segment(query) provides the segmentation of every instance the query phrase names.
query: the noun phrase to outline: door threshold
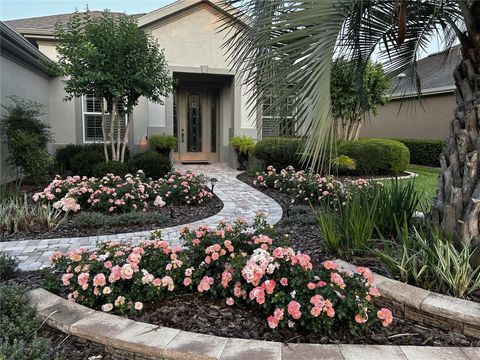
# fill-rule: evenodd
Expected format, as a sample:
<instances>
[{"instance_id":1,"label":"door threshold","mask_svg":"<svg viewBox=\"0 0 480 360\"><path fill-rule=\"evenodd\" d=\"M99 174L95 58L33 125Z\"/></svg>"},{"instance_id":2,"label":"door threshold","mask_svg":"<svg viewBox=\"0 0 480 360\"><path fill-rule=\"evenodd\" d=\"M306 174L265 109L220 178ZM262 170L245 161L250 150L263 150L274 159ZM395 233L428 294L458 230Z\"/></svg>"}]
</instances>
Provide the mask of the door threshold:
<instances>
[{"instance_id":1,"label":"door threshold","mask_svg":"<svg viewBox=\"0 0 480 360\"><path fill-rule=\"evenodd\" d=\"M181 161L181 164L187 165L191 165L195 164L200 165L207 165L211 163L207 161Z\"/></svg>"}]
</instances>

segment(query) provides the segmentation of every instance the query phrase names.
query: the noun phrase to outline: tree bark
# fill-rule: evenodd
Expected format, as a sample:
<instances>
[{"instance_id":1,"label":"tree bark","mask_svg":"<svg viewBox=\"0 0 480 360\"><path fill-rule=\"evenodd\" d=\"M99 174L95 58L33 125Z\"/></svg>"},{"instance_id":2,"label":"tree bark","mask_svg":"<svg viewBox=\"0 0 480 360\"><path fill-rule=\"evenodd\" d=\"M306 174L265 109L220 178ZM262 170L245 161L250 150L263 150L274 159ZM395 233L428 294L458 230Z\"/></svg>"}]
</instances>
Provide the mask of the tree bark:
<instances>
[{"instance_id":1,"label":"tree bark","mask_svg":"<svg viewBox=\"0 0 480 360\"><path fill-rule=\"evenodd\" d=\"M480 245L479 223L480 203L480 182L479 178L480 138L480 49L464 46L462 47L463 59L454 72L454 76L456 84L456 96L457 106L453 120L450 125L450 133L444 144L440 159L442 172L439 177L437 195L434 201L432 212L433 219L440 224L445 233L451 236L457 241L469 246L475 247ZM476 264L480 264L480 248L474 255Z\"/></svg>"},{"instance_id":2,"label":"tree bark","mask_svg":"<svg viewBox=\"0 0 480 360\"><path fill-rule=\"evenodd\" d=\"M115 143L114 138L114 128L116 117L116 109L117 105L116 103L116 99L113 99L111 112L110 117L110 132L111 152L112 160L114 161L118 161L118 159L116 155Z\"/></svg>"},{"instance_id":3,"label":"tree bark","mask_svg":"<svg viewBox=\"0 0 480 360\"><path fill-rule=\"evenodd\" d=\"M128 120L125 131L124 136L123 145L122 143L121 160L120 158L121 163L125 163L124 162L125 153L128 142L129 129L132 123L130 114L129 113Z\"/></svg>"},{"instance_id":4,"label":"tree bark","mask_svg":"<svg viewBox=\"0 0 480 360\"><path fill-rule=\"evenodd\" d=\"M101 100L101 111L102 115L101 120L102 133L103 139L103 147L105 159L106 163L107 162L109 161L109 157L108 153L107 142L105 126L106 125L105 120L105 112L103 98Z\"/></svg>"},{"instance_id":5,"label":"tree bark","mask_svg":"<svg viewBox=\"0 0 480 360\"><path fill-rule=\"evenodd\" d=\"M121 119L118 113L116 113L117 128L117 132L116 151L116 155L117 161L120 161L120 157L121 141L121 122L120 124ZM115 105L116 107L117 109L117 105Z\"/></svg>"}]
</instances>

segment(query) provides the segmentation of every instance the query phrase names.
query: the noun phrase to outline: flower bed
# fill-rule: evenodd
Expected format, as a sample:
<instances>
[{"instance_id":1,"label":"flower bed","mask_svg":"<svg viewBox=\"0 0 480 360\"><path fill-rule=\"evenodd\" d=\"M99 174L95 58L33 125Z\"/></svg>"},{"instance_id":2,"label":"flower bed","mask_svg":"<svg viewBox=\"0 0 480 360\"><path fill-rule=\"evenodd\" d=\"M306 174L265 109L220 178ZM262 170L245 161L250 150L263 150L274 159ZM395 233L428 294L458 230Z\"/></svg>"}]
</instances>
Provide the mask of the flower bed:
<instances>
[{"instance_id":1,"label":"flower bed","mask_svg":"<svg viewBox=\"0 0 480 360\"><path fill-rule=\"evenodd\" d=\"M213 196L206 188L206 178L202 175L197 175L190 171L184 172L178 171L168 174L165 178L157 180L147 179L140 170L135 176L128 174L123 178L112 174L108 174L102 178L91 178L75 176L64 179L58 176L41 192L34 194L33 198L35 202L41 201L51 205L55 208L67 212L75 212L86 209L110 213L118 213L136 211L146 211L149 206L149 202L158 207L162 207L172 203L194 205L202 203Z\"/></svg>"},{"instance_id":2,"label":"flower bed","mask_svg":"<svg viewBox=\"0 0 480 360\"><path fill-rule=\"evenodd\" d=\"M67 287L69 299L107 312L132 313L141 311L145 303L160 299L174 292L191 292L222 300L229 306L253 306L261 311L270 328L303 328L316 332L328 331L340 327L357 334L380 325L387 326L392 322L392 313L387 309L377 309L372 299L380 295L372 285L371 271L366 268L359 268L354 272L343 271L333 262L327 261L315 269L308 255L294 252L288 245L288 238L271 237L271 229L262 217L258 217L251 231L246 224L239 221L232 225L223 223L216 230L205 226L195 229L185 228L181 236L188 248L170 247L167 243L158 239L141 241L136 245L111 242L100 244L97 249L89 250L78 249L66 254L56 252L52 258L55 271L61 275L63 285Z\"/></svg>"},{"instance_id":3,"label":"flower bed","mask_svg":"<svg viewBox=\"0 0 480 360\"><path fill-rule=\"evenodd\" d=\"M370 182L364 179L346 180L340 181L333 176L323 176L310 172L302 171L296 171L291 165L279 172L272 166L268 166L266 172L256 174L256 178L253 182L254 185L260 187L274 188L287 194L292 197L292 203L309 204L320 204L322 203L333 204L340 200L347 199L353 190L364 188L370 188L382 185L379 183Z\"/></svg>"}]
</instances>

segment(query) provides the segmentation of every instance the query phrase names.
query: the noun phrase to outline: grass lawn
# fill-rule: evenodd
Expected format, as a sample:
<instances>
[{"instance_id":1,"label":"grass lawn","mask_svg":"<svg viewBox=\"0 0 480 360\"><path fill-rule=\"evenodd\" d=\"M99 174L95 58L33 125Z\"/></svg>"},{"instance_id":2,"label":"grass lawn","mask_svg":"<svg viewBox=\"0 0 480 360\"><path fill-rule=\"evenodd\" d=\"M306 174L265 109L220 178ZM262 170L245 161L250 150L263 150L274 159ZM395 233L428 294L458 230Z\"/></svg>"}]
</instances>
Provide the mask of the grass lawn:
<instances>
[{"instance_id":1,"label":"grass lawn","mask_svg":"<svg viewBox=\"0 0 480 360\"><path fill-rule=\"evenodd\" d=\"M421 202L418 209L420 212L431 207L432 201L436 194L437 184L437 178L440 173L440 168L429 167L425 166L415 165L409 165L407 171L415 172L418 176L411 180L406 180L414 182L416 189L421 196Z\"/></svg>"}]
</instances>

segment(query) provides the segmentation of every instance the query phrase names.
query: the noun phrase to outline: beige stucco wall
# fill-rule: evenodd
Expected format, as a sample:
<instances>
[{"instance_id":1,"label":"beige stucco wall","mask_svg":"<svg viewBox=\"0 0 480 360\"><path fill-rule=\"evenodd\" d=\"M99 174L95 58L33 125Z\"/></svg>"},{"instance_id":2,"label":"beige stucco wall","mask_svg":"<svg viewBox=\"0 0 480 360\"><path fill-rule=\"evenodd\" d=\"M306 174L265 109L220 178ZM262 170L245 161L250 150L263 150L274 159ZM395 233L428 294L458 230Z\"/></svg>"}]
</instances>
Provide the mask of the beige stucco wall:
<instances>
[{"instance_id":1,"label":"beige stucco wall","mask_svg":"<svg viewBox=\"0 0 480 360\"><path fill-rule=\"evenodd\" d=\"M385 106L379 108L377 117L372 117L362 129L360 135L362 137L396 138L415 139L444 139L448 136L449 125L453 117L455 106L455 97L453 93L437 95L423 96L421 103L418 99L398 100L393 100Z\"/></svg>"},{"instance_id":2,"label":"beige stucco wall","mask_svg":"<svg viewBox=\"0 0 480 360\"><path fill-rule=\"evenodd\" d=\"M1 105L8 105L12 102L7 98L13 95L23 99L38 102L45 105L44 114L41 119L48 123L49 115L49 82L47 78L32 70L21 65L2 55L0 59L0 101ZM8 156L7 148L2 138L0 149L0 183L12 180L11 172L5 161Z\"/></svg>"},{"instance_id":3,"label":"beige stucco wall","mask_svg":"<svg viewBox=\"0 0 480 360\"><path fill-rule=\"evenodd\" d=\"M49 86L50 120L52 130L55 134L54 145L59 146L77 143L78 138L82 138L80 133L77 137L77 119L78 117L75 111L75 99L73 100L65 101L66 94L62 78L56 77L50 80Z\"/></svg>"}]
</instances>

